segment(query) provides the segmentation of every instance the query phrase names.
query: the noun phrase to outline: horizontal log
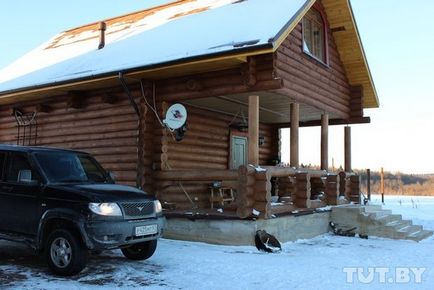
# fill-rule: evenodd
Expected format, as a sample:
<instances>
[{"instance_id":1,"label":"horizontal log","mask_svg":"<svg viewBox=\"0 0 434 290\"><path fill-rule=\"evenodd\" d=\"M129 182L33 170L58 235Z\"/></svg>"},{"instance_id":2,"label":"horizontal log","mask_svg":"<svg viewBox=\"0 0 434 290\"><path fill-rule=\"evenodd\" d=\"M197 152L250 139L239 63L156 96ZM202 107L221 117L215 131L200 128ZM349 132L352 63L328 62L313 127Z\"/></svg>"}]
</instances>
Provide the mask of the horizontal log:
<instances>
[{"instance_id":1,"label":"horizontal log","mask_svg":"<svg viewBox=\"0 0 434 290\"><path fill-rule=\"evenodd\" d=\"M184 181L193 180L197 181L202 180L206 181L211 180L237 180L238 176L237 170L191 170L187 171L164 171L156 172L154 176L156 179L163 180L177 180Z\"/></svg>"},{"instance_id":2,"label":"horizontal log","mask_svg":"<svg viewBox=\"0 0 434 290\"><path fill-rule=\"evenodd\" d=\"M103 166L106 170L117 171L137 171L137 164L135 163L104 163Z\"/></svg>"},{"instance_id":3,"label":"horizontal log","mask_svg":"<svg viewBox=\"0 0 434 290\"><path fill-rule=\"evenodd\" d=\"M137 175L136 171L114 171L113 173L115 177L115 179L119 181L119 182L124 181L135 182L137 177Z\"/></svg>"},{"instance_id":4,"label":"horizontal log","mask_svg":"<svg viewBox=\"0 0 434 290\"><path fill-rule=\"evenodd\" d=\"M38 144L51 144L67 142L92 141L90 140L108 140L122 138L133 138L133 139L137 138L137 134L138 134L137 130L133 129L134 130L125 130L118 132L114 132L98 134L87 134L67 136L62 136L44 137L38 136Z\"/></svg>"},{"instance_id":5,"label":"horizontal log","mask_svg":"<svg viewBox=\"0 0 434 290\"><path fill-rule=\"evenodd\" d=\"M271 192L269 191L255 191L255 193L254 198L255 202L270 202L271 200Z\"/></svg>"},{"instance_id":6,"label":"horizontal log","mask_svg":"<svg viewBox=\"0 0 434 290\"><path fill-rule=\"evenodd\" d=\"M137 154L132 154L128 153L130 154L114 155L106 155L96 156L96 160L100 163L104 164L107 163L120 163L137 162Z\"/></svg>"},{"instance_id":7,"label":"horizontal log","mask_svg":"<svg viewBox=\"0 0 434 290\"><path fill-rule=\"evenodd\" d=\"M252 208L254 205L256 201L252 198L248 199L244 199L238 200L237 198L237 206L240 207L240 206L243 207Z\"/></svg>"},{"instance_id":8,"label":"horizontal log","mask_svg":"<svg viewBox=\"0 0 434 290\"><path fill-rule=\"evenodd\" d=\"M298 208L311 208L311 200L309 199L297 199L294 201L294 205Z\"/></svg>"},{"instance_id":9,"label":"horizontal log","mask_svg":"<svg viewBox=\"0 0 434 290\"><path fill-rule=\"evenodd\" d=\"M181 144L185 146L195 146L204 148L205 147L211 149L215 149L219 150L224 149L222 150L227 150L229 146L227 141L220 141L205 139L203 139L198 136L197 137L189 136L189 138L185 139L184 139L180 142L174 141L171 139L169 140L168 145L170 146L178 144Z\"/></svg>"},{"instance_id":10,"label":"horizontal log","mask_svg":"<svg viewBox=\"0 0 434 290\"><path fill-rule=\"evenodd\" d=\"M204 195L209 193L209 189L205 186L201 185L196 185L184 184L180 183L182 184L170 186L162 189L158 189L158 191L164 194L185 194L186 191L189 194L196 194L196 195L200 194L204 194Z\"/></svg>"},{"instance_id":11,"label":"horizontal log","mask_svg":"<svg viewBox=\"0 0 434 290\"><path fill-rule=\"evenodd\" d=\"M321 98L318 100L317 98L309 97L311 95L306 95L306 92L300 92L306 89L297 90L291 85L289 84L281 89L277 90L273 92L283 95L287 96L293 99L298 102L306 104L318 109L324 111L331 113L335 113L339 118L343 119L347 119L350 117L350 113L349 108L344 108L337 106L333 106L336 104L330 104L322 102Z\"/></svg>"},{"instance_id":12,"label":"horizontal log","mask_svg":"<svg viewBox=\"0 0 434 290\"><path fill-rule=\"evenodd\" d=\"M261 91L272 90L276 90L282 88L282 81L279 79L273 79L275 80L259 81L255 85L250 87L246 85L242 84L227 86L218 87L213 89L204 90L199 92L190 92L188 95L184 92L179 93L175 93L161 97L162 100L170 102L201 98L208 97L214 97L223 95L240 93Z\"/></svg>"},{"instance_id":13,"label":"horizontal log","mask_svg":"<svg viewBox=\"0 0 434 290\"><path fill-rule=\"evenodd\" d=\"M330 119L329 121L329 126L338 125L361 124L367 124L371 122L371 121L370 117L357 117L359 118L339 119ZM321 126L321 120L310 121L300 122L299 125L301 127L312 127ZM290 123L281 123L276 125L277 128L290 128Z\"/></svg>"},{"instance_id":14,"label":"horizontal log","mask_svg":"<svg viewBox=\"0 0 434 290\"><path fill-rule=\"evenodd\" d=\"M178 145L169 145L170 154L179 155L183 156L186 155L205 155L219 157L223 158L226 163L228 162L228 154L227 150L221 149L212 148L208 148L203 146L199 146L189 145L180 144Z\"/></svg>"},{"instance_id":15,"label":"horizontal log","mask_svg":"<svg viewBox=\"0 0 434 290\"><path fill-rule=\"evenodd\" d=\"M245 207L238 207L237 210L237 216L242 219L244 219L249 218L252 214L253 208Z\"/></svg>"},{"instance_id":16,"label":"horizontal log","mask_svg":"<svg viewBox=\"0 0 434 290\"><path fill-rule=\"evenodd\" d=\"M107 126L99 127L85 126L78 128L74 128L54 130L43 130L42 127L38 129L38 135L42 138L52 137L65 136L77 135L92 134L99 134L106 133L117 132L125 130L132 130L137 129L137 125L130 122L122 123L114 124ZM16 132L15 130L12 132Z\"/></svg>"}]
</instances>

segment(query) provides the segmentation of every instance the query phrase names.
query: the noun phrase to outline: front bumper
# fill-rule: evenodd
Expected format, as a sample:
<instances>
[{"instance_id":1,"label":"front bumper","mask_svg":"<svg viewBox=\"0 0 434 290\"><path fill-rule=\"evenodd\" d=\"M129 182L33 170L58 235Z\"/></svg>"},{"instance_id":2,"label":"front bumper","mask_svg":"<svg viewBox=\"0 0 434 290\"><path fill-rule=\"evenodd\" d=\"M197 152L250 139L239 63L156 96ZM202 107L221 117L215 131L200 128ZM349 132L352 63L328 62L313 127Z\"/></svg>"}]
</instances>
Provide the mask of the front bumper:
<instances>
[{"instance_id":1,"label":"front bumper","mask_svg":"<svg viewBox=\"0 0 434 290\"><path fill-rule=\"evenodd\" d=\"M86 236L85 241L88 248L94 250L101 250L118 248L124 246L157 239L161 237L165 224L165 218L161 216L162 217L133 220L111 221L95 221L86 223L84 229ZM148 226L151 225L157 225L157 233L143 236L135 236L135 231L136 227L144 226Z\"/></svg>"}]
</instances>

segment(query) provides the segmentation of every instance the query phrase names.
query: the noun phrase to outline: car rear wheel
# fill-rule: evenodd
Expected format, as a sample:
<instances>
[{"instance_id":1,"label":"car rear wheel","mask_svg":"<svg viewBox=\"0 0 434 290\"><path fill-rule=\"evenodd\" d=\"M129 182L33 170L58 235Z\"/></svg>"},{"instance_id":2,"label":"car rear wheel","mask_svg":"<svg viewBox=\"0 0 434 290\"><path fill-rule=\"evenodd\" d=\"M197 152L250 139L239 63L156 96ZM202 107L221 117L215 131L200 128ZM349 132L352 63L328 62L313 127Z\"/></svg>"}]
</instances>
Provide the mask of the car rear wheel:
<instances>
[{"instance_id":1,"label":"car rear wheel","mask_svg":"<svg viewBox=\"0 0 434 290\"><path fill-rule=\"evenodd\" d=\"M149 241L135 244L125 248L122 248L121 250L124 256L129 259L134 260L144 260L150 258L154 253L156 249L157 245L157 240L153 240Z\"/></svg>"},{"instance_id":2,"label":"car rear wheel","mask_svg":"<svg viewBox=\"0 0 434 290\"><path fill-rule=\"evenodd\" d=\"M88 252L82 243L81 240L68 230L56 229L48 237L45 250L45 254L49 268L57 275L68 276L79 273L86 265L88 256Z\"/></svg>"}]
</instances>

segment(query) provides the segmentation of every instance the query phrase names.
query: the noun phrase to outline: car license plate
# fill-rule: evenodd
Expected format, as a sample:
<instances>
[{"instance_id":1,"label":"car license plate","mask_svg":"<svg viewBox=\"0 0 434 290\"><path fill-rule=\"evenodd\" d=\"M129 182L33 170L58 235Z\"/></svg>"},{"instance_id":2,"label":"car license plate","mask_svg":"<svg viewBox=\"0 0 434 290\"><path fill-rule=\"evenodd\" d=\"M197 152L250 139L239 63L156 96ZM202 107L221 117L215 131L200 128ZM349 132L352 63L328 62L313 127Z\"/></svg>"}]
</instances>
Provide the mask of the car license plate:
<instances>
[{"instance_id":1,"label":"car license plate","mask_svg":"<svg viewBox=\"0 0 434 290\"><path fill-rule=\"evenodd\" d=\"M136 227L135 230L135 236L142 236L154 234L158 232L158 227L155 223L154 225L149 225Z\"/></svg>"}]
</instances>

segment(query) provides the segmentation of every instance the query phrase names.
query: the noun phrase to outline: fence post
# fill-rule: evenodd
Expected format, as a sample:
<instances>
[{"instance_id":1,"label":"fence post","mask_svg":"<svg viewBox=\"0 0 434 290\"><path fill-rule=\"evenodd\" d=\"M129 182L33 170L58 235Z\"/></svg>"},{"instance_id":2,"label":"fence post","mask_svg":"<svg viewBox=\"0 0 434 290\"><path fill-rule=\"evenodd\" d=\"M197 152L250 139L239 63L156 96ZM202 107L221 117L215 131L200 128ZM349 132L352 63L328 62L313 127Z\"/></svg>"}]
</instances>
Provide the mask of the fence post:
<instances>
[{"instance_id":1,"label":"fence post","mask_svg":"<svg viewBox=\"0 0 434 290\"><path fill-rule=\"evenodd\" d=\"M384 172L383 167L381 167L380 176L380 188L382 199L382 204L384 204L384 194L385 190L384 181Z\"/></svg>"},{"instance_id":2,"label":"fence post","mask_svg":"<svg viewBox=\"0 0 434 290\"><path fill-rule=\"evenodd\" d=\"M371 182L371 174L370 169L367 169L367 197L370 202L371 200L371 186L370 188Z\"/></svg>"}]
</instances>

